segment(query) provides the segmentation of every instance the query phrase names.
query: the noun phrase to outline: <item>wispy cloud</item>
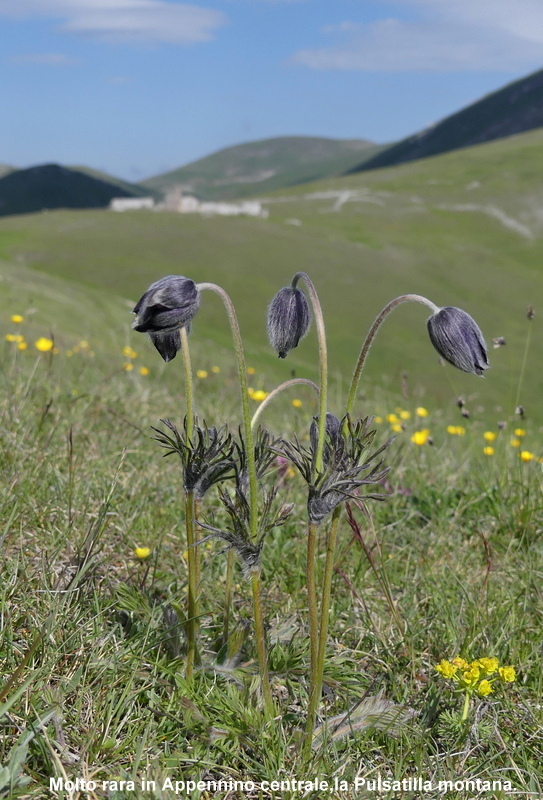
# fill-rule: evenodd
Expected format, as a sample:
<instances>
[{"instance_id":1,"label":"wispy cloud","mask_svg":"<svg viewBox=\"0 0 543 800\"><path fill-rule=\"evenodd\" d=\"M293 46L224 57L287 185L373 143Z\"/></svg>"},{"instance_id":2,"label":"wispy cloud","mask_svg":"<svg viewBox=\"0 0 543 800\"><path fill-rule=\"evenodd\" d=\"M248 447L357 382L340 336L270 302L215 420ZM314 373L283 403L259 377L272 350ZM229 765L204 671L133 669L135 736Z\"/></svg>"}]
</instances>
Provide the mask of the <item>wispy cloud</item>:
<instances>
[{"instance_id":1,"label":"wispy cloud","mask_svg":"<svg viewBox=\"0 0 543 800\"><path fill-rule=\"evenodd\" d=\"M78 59L73 58L61 53L33 53L29 54L23 54L12 57L12 63L21 64L32 64L50 66L71 66L80 63Z\"/></svg>"},{"instance_id":2,"label":"wispy cloud","mask_svg":"<svg viewBox=\"0 0 543 800\"><path fill-rule=\"evenodd\" d=\"M383 19L369 24L346 21L321 29L331 42L323 48L299 50L292 58L295 62L317 69L329 70L336 69L376 72L437 71L446 72L467 70L486 71L518 70L536 68L543 60L543 3L539 0L494 0L490 3L484 0L399 0L412 11L410 21L396 18Z\"/></svg>"},{"instance_id":3,"label":"wispy cloud","mask_svg":"<svg viewBox=\"0 0 543 800\"><path fill-rule=\"evenodd\" d=\"M162 0L1 0L0 14L21 18L47 17L54 20L61 31L71 34L88 35L111 41L122 42L166 42L184 44L213 40L214 32L226 23L226 17L219 11L189 4L166 2Z\"/></svg>"}]
</instances>

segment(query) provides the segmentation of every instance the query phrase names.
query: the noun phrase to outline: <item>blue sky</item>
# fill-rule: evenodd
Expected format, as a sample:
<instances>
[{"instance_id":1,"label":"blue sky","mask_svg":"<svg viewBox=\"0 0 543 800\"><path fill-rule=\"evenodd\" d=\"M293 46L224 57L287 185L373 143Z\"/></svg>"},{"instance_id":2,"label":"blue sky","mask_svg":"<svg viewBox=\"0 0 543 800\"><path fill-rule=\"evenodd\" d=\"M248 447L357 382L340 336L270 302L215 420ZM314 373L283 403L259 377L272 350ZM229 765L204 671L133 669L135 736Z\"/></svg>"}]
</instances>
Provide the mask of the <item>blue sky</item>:
<instances>
[{"instance_id":1,"label":"blue sky","mask_svg":"<svg viewBox=\"0 0 543 800\"><path fill-rule=\"evenodd\" d=\"M0 137L0 162L20 167L49 162L90 166L133 181L175 168L229 145L280 135L310 135L389 142L411 134L513 80L543 67L543 0L267 0L207 0L185 3L174 0L0 0L0 81L3 115Z\"/></svg>"}]
</instances>

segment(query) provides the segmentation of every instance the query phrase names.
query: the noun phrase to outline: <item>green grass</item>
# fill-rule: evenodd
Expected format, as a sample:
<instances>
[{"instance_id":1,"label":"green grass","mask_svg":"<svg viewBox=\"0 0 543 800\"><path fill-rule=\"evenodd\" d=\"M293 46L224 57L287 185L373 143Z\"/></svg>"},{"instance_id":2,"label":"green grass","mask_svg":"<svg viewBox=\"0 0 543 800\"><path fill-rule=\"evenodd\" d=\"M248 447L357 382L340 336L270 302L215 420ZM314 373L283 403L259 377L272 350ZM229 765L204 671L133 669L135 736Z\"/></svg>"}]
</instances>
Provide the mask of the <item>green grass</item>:
<instances>
[{"instance_id":1,"label":"green grass","mask_svg":"<svg viewBox=\"0 0 543 800\"><path fill-rule=\"evenodd\" d=\"M187 587L181 469L173 457L164 460L150 429L167 416L180 426L184 411L182 371L179 359L165 366L137 334L127 334L127 306L117 295L20 266L4 266L3 333L20 333L28 343L27 351L6 340L1 357L0 448L1 610L0 760L9 798L46 797L51 777L135 780L135 790L96 791L96 797L141 798L160 796L139 788L142 779L265 781L320 778L347 782L334 796L353 798L355 777L424 780L501 779L536 798L542 793L541 575L543 569L541 463L522 463L509 441L520 421L512 417L497 437L494 457L483 456L483 430L496 428L490 412L465 421L457 410L433 404L427 418L414 417L421 396L401 401L412 416L387 452L389 499L372 505L370 520L354 509L367 551L355 540L343 516L333 588L322 717L344 714L366 697L378 695L413 711L395 737L373 726L331 741L304 767L300 755L307 704L308 654L305 579L305 491L295 474L281 483L281 499L295 505L291 521L268 536L263 551L263 599L270 646L269 661L278 715L267 722L261 704L251 624L250 586L236 566L231 663L226 665L216 647L222 624L226 558L219 543L204 545L200 667L192 687L184 681L184 638L181 618ZM233 358L222 319L224 349L210 348L204 318L196 320L191 340L195 368L207 367L209 376L196 380L196 408L210 424L240 424ZM477 702L465 728L457 724L461 705L434 670L436 663L459 653L471 658L494 656L518 669L518 681ZM311 396L283 393L262 419L275 433L305 435L316 406ZM363 411L382 414L396 410L390 394L369 388ZM543 456L540 430L528 419L521 447ZM220 525L225 515L213 492L203 504L206 518ZM254 362L253 386L273 387L266 360ZM52 331L59 353L38 353L33 342ZM435 444L418 447L409 440L414 429L429 427ZM153 549L149 562L139 564L132 553L137 545ZM125 371L124 345L135 347L134 369ZM332 389L333 410L341 411L341 382ZM324 525L319 540L318 576L323 577ZM465 425L463 437L446 433L450 423ZM379 442L390 435L385 421L376 423ZM18 326L8 320L13 310L26 316ZM234 791L234 798L270 796ZM304 398L301 409L291 407L293 397ZM66 226L79 216L61 215ZM191 797L212 797L196 790Z\"/></svg>"}]
</instances>

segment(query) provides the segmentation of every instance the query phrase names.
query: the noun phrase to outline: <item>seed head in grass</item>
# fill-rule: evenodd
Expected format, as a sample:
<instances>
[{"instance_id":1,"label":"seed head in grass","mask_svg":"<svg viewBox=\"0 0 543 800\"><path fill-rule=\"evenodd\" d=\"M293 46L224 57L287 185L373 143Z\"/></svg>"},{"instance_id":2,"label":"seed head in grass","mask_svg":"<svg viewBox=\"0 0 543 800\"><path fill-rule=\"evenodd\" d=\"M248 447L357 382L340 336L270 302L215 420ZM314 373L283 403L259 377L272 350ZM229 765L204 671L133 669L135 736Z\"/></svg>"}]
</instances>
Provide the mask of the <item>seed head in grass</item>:
<instances>
[{"instance_id":1,"label":"seed head in grass","mask_svg":"<svg viewBox=\"0 0 543 800\"><path fill-rule=\"evenodd\" d=\"M318 524L326 517L342 502L358 495L354 494L363 486L379 484L389 472L389 467L382 468L382 461L374 463L376 458L393 442L394 436L373 453L367 453L373 442L376 431L369 431L371 417L352 423L349 417L340 420L330 413L326 416L326 437L323 453L323 470L314 477L317 441L317 422L313 422L310 431L310 445L307 449L295 437L294 442L282 441L281 454L285 455L294 465L308 484L308 514L310 522ZM370 492L363 495L363 499L384 499L385 495L381 493Z\"/></svg>"},{"instance_id":2,"label":"seed head in grass","mask_svg":"<svg viewBox=\"0 0 543 800\"><path fill-rule=\"evenodd\" d=\"M163 359L167 362L173 359L181 347L180 329L184 327L188 328L199 307L200 301L200 293L196 285L191 279L181 276L167 276L153 283L143 295L134 308L136 318L132 324L133 329L139 332L148 333L153 343Z\"/></svg>"},{"instance_id":3,"label":"seed head in grass","mask_svg":"<svg viewBox=\"0 0 543 800\"><path fill-rule=\"evenodd\" d=\"M184 486L187 491L193 491L196 499L201 500L212 486L234 476L235 467L233 439L226 426L219 428L195 425L192 440L189 440L187 433L187 422L185 418L183 431L180 432L170 420L160 420L169 429L169 433L153 427L156 434L155 440L167 450L166 455L177 453L181 459L184 475Z\"/></svg>"},{"instance_id":4,"label":"seed head in grass","mask_svg":"<svg viewBox=\"0 0 543 800\"><path fill-rule=\"evenodd\" d=\"M478 375L482 375L489 365L485 340L478 326L471 316L462 310L454 307L443 307L430 316L427 322L429 336L435 348L444 359L462 371Z\"/></svg>"},{"instance_id":5,"label":"seed head in grass","mask_svg":"<svg viewBox=\"0 0 543 800\"><path fill-rule=\"evenodd\" d=\"M304 293L299 288L283 287L275 296L269 305L267 321L268 335L271 346L275 349L280 358L285 358L289 351L297 346L299 342L306 334L309 328L310 320L309 307Z\"/></svg>"},{"instance_id":6,"label":"seed head in grass","mask_svg":"<svg viewBox=\"0 0 543 800\"><path fill-rule=\"evenodd\" d=\"M249 504L243 492L236 488L235 501L226 490L219 489L219 497L230 519L230 523L222 528L218 528L199 520L199 527L211 532L209 536L200 541L200 545L209 539L217 538L227 543L227 549L233 548L240 560L243 573L247 577L253 569L259 569L262 549L266 536L271 530L284 524L290 516L294 507L290 504L280 504L277 508L274 503L277 491L277 486L268 492L264 492L263 503L259 517L258 534L256 538L251 535L250 524L250 513Z\"/></svg>"}]
</instances>

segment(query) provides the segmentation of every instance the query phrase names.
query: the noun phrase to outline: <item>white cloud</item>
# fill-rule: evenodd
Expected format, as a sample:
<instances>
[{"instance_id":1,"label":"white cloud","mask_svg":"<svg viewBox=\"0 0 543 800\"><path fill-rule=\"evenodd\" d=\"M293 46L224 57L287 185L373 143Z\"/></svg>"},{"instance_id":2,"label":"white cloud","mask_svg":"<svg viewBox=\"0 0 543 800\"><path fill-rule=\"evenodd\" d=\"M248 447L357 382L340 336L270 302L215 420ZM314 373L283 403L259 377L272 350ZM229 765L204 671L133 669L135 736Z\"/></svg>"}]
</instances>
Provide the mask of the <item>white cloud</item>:
<instances>
[{"instance_id":1,"label":"white cloud","mask_svg":"<svg viewBox=\"0 0 543 800\"><path fill-rule=\"evenodd\" d=\"M93 35L111 41L167 42L185 44L212 40L216 29L225 24L226 18L221 12L193 5L162 0L1 0L0 14L21 18L48 17L60 23L59 29L65 33Z\"/></svg>"},{"instance_id":2,"label":"white cloud","mask_svg":"<svg viewBox=\"0 0 543 800\"><path fill-rule=\"evenodd\" d=\"M294 61L316 69L337 69L382 72L421 71L460 71L464 70L495 71L533 69L543 65L543 3L538 0L452 0L399 0L410 8L412 20L384 19L368 24L363 24L347 21L325 27L322 32L332 38L330 45L321 48L300 50L293 57Z\"/></svg>"}]
</instances>

